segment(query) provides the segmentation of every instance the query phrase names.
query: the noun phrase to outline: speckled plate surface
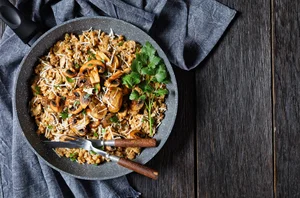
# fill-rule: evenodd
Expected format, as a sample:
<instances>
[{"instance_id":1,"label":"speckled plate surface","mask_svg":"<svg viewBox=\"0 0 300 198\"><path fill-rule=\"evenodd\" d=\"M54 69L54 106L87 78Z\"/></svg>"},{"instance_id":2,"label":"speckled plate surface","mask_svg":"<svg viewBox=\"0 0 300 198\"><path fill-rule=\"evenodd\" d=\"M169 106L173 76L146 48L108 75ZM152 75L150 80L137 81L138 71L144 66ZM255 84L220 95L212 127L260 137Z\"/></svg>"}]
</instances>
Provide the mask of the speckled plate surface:
<instances>
[{"instance_id":1,"label":"speckled plate surface","mask_svg":"<svg viewBox=\"0 0 300 198\"><path fill-rule=\"evenodd\" d=\"M65 33L71 33L81 34L83 30L87 30L91 27L96 30L100 29L105 32L109 33L111 27L116 34L121 34L125 36L127 40L134 40L142 44L148 41L154 46L158 53L165 63L172 81L166 86L169 90L169 94L166 100L167 108L164 119L155 136L159 143L156 148L145 148L142 152L134 161L144 164L153 158L162 147L168 138L172 130L176 118L178 103L178 94L177 85L174 73L170 64L165 54L155 41L143 31L136 27L126 22L116 19L105 17L94 17L92 18L82 18L71 20L53 28L40 37L35 43L28 54L24 58L18 71L17 81L15 85L14 104L14 110L17 114L20 126L27 141L31 149L50 166L56 170L64 172L77 178L92 180L102 180L114 178L128 174L132 171L111 162L102 164L98 166L84 164L84 165L73 162L66 158L59 158L52 149L42 143L42 138L36 134L36 125L33 118L30 116L29 103L31 97L30 82L33 75L33 69L37 62L38 58L46 54L56 41L63 39Z\"/></svg>"}]
</instances>

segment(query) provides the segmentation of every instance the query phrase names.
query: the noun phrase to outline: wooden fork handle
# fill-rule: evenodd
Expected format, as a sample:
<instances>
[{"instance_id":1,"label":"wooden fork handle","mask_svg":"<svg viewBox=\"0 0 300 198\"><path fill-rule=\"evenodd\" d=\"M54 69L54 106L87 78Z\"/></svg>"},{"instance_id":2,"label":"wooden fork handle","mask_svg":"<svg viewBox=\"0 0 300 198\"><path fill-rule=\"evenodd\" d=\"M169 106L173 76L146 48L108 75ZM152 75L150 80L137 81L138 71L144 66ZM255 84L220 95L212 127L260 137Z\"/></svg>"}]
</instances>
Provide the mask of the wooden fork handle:
<instances>
[{"instance_id":1,"label":"wooden fork handle","mask_svg":"<svg viewBox=\"0 0 300 198\"><path fill-rule=\"evenodd\" d=\"M139 139L115 139L115 146L120 147L156 147L156 139L152 138L141 138Z\"/></svg>"},{"instance_id":2,"label":"wooden fork handle","mask_svg":"<svg viewBox=\"0 0 300 198\"><path fill-rule=\"evenodd\" d=\"M153 179L156 180L158 179L158 173L157 171L140 164L130 160L124 158L120 158L118 162L117 163L122 166L126 168L130 169L136 172L145 176Z\"/></svg>"}]
</instances>

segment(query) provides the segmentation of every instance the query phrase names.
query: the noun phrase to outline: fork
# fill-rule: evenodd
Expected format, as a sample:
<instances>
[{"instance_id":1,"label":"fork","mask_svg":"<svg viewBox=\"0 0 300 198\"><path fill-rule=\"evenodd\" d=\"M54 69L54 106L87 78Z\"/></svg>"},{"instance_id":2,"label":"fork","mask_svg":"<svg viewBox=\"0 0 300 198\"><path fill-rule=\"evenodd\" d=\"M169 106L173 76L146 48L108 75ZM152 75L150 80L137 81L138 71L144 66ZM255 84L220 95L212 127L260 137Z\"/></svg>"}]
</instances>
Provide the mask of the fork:
<instances>
[{"instance_id":1,"label":"fork","mask_svg":"<svg viewBox=\"0 0 300 198\"><path fill-rule=\"evenodd\" d=\"M92 151L112 161L117 163L117 164L134 171L147 177L151 178L155 180L158 178L158 173L157 171L138 163L124 158L112 155L102 150L95 148L92 144L92 142L86 139L73 136L65 135L70 138L72 139L68 141L71 142L73 142L77 144L82 148L89 151Z\"/></svg>"}]
</instances>

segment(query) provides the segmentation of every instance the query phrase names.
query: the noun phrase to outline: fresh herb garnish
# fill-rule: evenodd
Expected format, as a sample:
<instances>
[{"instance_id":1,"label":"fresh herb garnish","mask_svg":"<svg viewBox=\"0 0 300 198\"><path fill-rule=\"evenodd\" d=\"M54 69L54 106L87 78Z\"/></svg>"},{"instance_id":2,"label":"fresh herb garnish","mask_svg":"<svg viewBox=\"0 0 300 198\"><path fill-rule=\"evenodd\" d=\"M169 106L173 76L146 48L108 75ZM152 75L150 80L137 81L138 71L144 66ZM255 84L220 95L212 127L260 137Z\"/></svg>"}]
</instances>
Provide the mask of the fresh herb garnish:
<instances>
[{"instance_id":1,"label":"fresh herb garnish","mask_svg":"<svg viewBox=\"0 0 300 198\"><path fill-rule=\"evenodd\" d=\"M36 85L34 88L34 90L36 94L40 94L41 93L40 88L40 87Z\"/></svg>"},{"instance_id":2,"label":"fresh herb garnish","mask_svg":"<svg viewBox=\"0 0 300 198\"><path fill-rule=\"evenodd\" d=\"M94 89L96 94L98 94L100 90L101 86L100 88L100 83L98 83L94 85Z\"/></svg>"},{"instance_id":3,"label":"fresh herb garnish","mask_svg":"<svg viewBox=\"0 0 300 198\"><path fill-rule=\"evenodd\" d=\"M122 42L118 43L118 46L122 46L124 43L124 41L120 41Z\"/></svg>"},{"instance_id":4,"label":"fresh herb garnish","mask_svg":"<svg viewBox=\"0 0 300 198\"><path fill-rule=\"evenodd\" d=\"M96 57L94 53L93 53L89 50L88 52L90 60L95 59L96 59Z\"/></svg>"},{"instance_id":5,"label":"fresh herb garnish","mask_svg":"<svg viewBox=\"0 0 300 198\"><path fill-rule=\"evenodd\" d=\"M145 101L145 105L148 113L148 120L150 127L150 135L152 136L153 130L152 128L155 121L151 116L152 114L153 100L154 102L155 97L159 97L168 94L168 90L160 87L158 83L165 84L168 80L168 75L166 67L162 60L158 55L154 47L147 41L144 46L140 50L136 50L136 57L131 65L132 72L122 77L122 84L133 90L129 96L129 100L136 100L140 101L141 100ZM134 89L137 85L141 90L140 94Z\"/></svg>"},{"instance_id":6,"label":"fresh herb garnish","mask_svg":"<svg viewBox=\"0 0 300 198\"><path fill-rule=\"evenodd\" d=\"M95 137L99 137L99 136L97 132L93 132L95 133L93 134Z\"/></svg>"},{"instance_id":7,"label":"fresh herb garnish","mask_svg":"<svg viewBox=\"0 0 300 198\"><path fill-rule=\"evenodd\" d=\"M117 116L115 115L111 117L110 120L111 122L116 123L119 121Z\"/></svg>"},{"instance_id":8,"label":"fresh herb garnish","mask_svg":"<svg viewBox=\"0 0 300 198\"><path fill-rule=\"evenodd\" d=\"M53 129L53 126L52 125L48 125L47 127L49 130Z\"/></svg>"},{"instance_id":9,"label":"fresh herb garnish","mask_svg":"<svg viewBox=\"0 0 300 198\"><path fill-rule=\"evenodd\" d=\"M88 151L91 153L89 154L93 154L96 155L97 153L92 150Z\"/></svg>"},{"instance_id":10,"label":"fresh herb garnish","mask_svg":"<svg viewBox=\"0 0 300 198\"><path fill-rule=\"evenodd\" d=\"M105 64L105 60L103 59L100 61Z\"/></svg>"},{"instance_id":11,"label":"fresh herb garnish","mask_svg":"<svg viewBox=\"0 0 300 198\"><path fill-rule=\"evenodd\" d=\"M130 95L129 98L131 100L137 100L139 97L139 93L135 90L133 90Z\"/></svg>"},{"instance_id":12,"label":"fresh herb garnish","mask_svg":"<svg viewBox=\"0 0 300 198\"><path fill-rule=\"evenodd\" d=\"M86 115L86 110L84 110L86 109L82 110L82 114L85 115Z\"/></svg>"},{"instance_id":13,"label":"fresh herb garnish","mask_svg":"<svg viewBox=\"0 0 300 198\"><path fill-rule=\"evenodd\" d=\"M69 114L68 113L68 109L65 110L60 113L61 118L64 119L68 118Z\"/></svg>"},{"instance_id":14,"label":"fresh herb garnish","mask_svg":"<svg viewBox=\"0 0 300 198\"><path fill-rule=\"evenodd\" d=\"M128 87L128 88L132 88L135 85L139 84L141 81L141 75L139 73L132 71L134 72L132 72L129 74L125 75L122 79L122 83Z\"/></svg>"},{"instance_id":15,"label":"fresh herb garnish","mask_svg":"<svg viewBox=\"0 0 300 198\"><path fill-rule=\"evenodd\" d=\"M67 81L71 83L75 82L73 81L75 80L66 76Z\"/></svg>"},{"instance_id":16,"label":"fresh herb garnish","mask_svg":"<svg viewBox=\"0 0 300 198\"><path fill-rule=\"evenodd\" d=\"M80 66L77 62L75 65L76 70L77 69L81 68L80 67Z\"/></svg>"},{"instance_id":17,"label":"fresh herb garnish","mask_svg":"<svg viewBox=\"0 0 300 198\"><path fill-rule=\"evenodd\" d=\"M105 132L106 134L106 129L104 128L103 127L101 131L103 135Z\"/></svg>"},{"instance_id":18,"label":"fresh herb garnish","mask_svg":"<svg viewBox=\"0 0 300 198\"><path fill-rule=\"evenodd\" d=\"M70 156L70 160L74 162L75 161L77 160L78 153L71 153Z\"/></svg>"}]
</instances>

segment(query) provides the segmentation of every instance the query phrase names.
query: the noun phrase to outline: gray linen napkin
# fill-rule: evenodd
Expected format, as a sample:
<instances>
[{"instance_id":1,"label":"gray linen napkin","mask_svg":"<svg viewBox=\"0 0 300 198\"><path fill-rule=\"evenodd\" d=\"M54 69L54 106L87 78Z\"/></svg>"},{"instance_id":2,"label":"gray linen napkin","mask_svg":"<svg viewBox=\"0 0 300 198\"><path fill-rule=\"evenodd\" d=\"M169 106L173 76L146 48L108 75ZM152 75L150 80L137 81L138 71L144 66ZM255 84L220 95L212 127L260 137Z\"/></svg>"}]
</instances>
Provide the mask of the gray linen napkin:
<instances>
[{"instance_id":1,"label":"gray linen napkin","mask_svg":"<svg viewBox=\"0 0 300 198\"><path fill-rule=\"evenodd\" d=\"M42 23L45 27L50 28L74 17L105 15L125 20L141 28L155 38L167 54L171 62L183 69L188 70L194 68L204 59L214 46L221 36L234 16L236 12L213 0L186 1L180 0L175 1L157 0L92 0L88 1L84 0L20 0L17 5L20 10L35 21ZM16 120L16 114L12 110L12 101L15 72L23 57L28 52L29 47L21 42L11 30L7 28L0 42L0 145L0 197L94 197L137 197L141 194L137 192L128 184L126 177L122 177L105 181L90 181L80 180L56 171L49 167L31 151L25 142Z\"/></svg>"}]
</instances>

